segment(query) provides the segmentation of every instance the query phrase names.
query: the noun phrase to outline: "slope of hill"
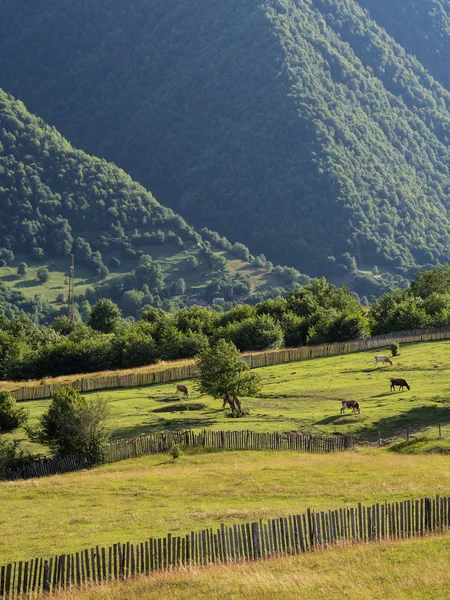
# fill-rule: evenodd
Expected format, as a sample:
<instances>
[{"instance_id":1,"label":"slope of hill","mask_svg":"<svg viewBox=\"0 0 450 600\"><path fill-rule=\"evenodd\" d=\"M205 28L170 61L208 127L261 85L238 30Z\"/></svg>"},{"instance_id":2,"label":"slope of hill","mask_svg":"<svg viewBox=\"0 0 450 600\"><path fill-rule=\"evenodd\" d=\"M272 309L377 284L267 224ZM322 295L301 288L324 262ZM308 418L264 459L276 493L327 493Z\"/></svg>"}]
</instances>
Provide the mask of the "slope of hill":
<instances>
[{"instance_id":1,"label":"slope of hill","mask_svg":"<svg viewBox=\"0 0 450 600\"><path fill-rule=\"evenodd\" d=\"M91 300L102 294L114 295L126 314L136 315L143 305L170 306L171 298L190 294L211 300L215 294L230 300L233 294L248 296L271 286L288 286L300 276L292 269L274 268L261 257L254 261L242 244L233 244L208 229L201 235L171 210L160 205L150 193L115 166L74 149L57 131L27 112L23 104L0 90L0 208L2 216L0 223L0 276L3 285L15 289L16 296L9 294L2 288L4 313L10 314L12 304L25 301L16 294L23 291L30 299L40 292L42 299L64 303L70 254L74 252L77 265L76 295L83 296L91 285L97 286L90 294Z\"/></svg>"},{"instance_id":2,"label":"slope of hill","mask_svg":"<svg viewBox=\"0 0 450 600\"><path fill-rule=\"evenodd\" d=\"M391 8L382 19L376 0L234 0L164 0L138 0L131 5L109 0L65 2L49 0L37 7L29 0L18 5L12 0L0 1L0 85L11 91L83 149L114 161L197 226L208 226L275 259L314 274L341 275L357 265L370 269L377 264L409 276L411 267L450 260L448 184L450 93L432 75L443 70L433 59L434 48L444 48L448 8L437 0L426 0L427 8L408 11L404 23L390 27L397 13ZM439 7L439 27L419 26L423 11ZM425 35L431 39L422 53L410 54ZM419 2L407 0L413 9Z\"/></svg>"},{"instance_id":3,"label":"slope of hill","mask_svg":"<svg viewBox=\"0 0 450 600\"><path fill-rule=\"evenodd\" d=\"M359 4L368 10L374 19L409 52L417 57L430 73L448 89L450 89L450 16L448 0L403 0L399 2L391 2L387 0L359 0Z\"/></svg>"}]
</instances>

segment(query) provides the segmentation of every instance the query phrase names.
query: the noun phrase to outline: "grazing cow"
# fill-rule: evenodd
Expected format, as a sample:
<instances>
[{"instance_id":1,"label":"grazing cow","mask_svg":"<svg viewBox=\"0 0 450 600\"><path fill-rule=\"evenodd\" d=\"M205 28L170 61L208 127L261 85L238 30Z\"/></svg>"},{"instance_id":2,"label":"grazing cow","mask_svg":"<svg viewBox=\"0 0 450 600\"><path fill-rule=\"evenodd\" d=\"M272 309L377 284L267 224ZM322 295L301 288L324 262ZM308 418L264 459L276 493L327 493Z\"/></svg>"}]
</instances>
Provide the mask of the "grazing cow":
<instances>
[{"instance_id":1,"label":"grazing cow","mask_svg":"<svg viewBox=\"0 0 450 600\"><path fill-rule=\"evenodd\" d=\"M401 391L405 387L409 390L410 390L410 386L408 384L405 379L397 378L391 378L390 381L390 391L395 391L395 386L399 386L399 387Z\"/></svg>"},{"instance_id":2,"label":"grazing cow","mask_svg":"<svg viewBox=\"0 0 450 600\"><path fill-rule=\"evenodd\" d=\"M189 398L189 394L188 389L185 385L179 384L178 384L176 389L178 394L179 392L183 393L184 397Z\"/></svg>"},{"instance_id":3,"label":"grazing cow","mask_svg":"<svg viewBox=\"0 0 450 600\"><path fill-rule=\"evenodd\" d=\"M341 406L340 413L343 414L346 408L351 409L352 409L352 413L358 412L359 413L361 412L359 403L358 401L350 400L342 400L342 404Z\"/></svg>"},{"instance_id":4,"label":"grazing cow","mask_svg":"<svg viewBox=\"0 0 450 600\"><path fill-rule=\"evenodd\" d=\"M374 357L374 365L378 367L378 363L381 363L383 367L384 364L385 365L390 364L392 367L393 363L392 361L388 356L384 355L378 355Z\"/></svg>"}]
</instances>

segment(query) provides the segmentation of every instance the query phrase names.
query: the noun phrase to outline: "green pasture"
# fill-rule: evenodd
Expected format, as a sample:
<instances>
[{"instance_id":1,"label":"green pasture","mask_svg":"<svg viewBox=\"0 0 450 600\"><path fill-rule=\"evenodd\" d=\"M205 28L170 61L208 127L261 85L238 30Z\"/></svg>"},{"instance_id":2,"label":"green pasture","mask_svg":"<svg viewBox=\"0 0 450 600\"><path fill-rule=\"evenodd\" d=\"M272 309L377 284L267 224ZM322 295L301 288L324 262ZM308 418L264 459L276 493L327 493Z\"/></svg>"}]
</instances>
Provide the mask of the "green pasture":
<instances>
[{"instance_id":1,"label":"green pasture","mask_svg":"<svg viewBox=\"0 0 450 600\"><path fill-rule=\"evenodd\" d=\"M232 420L229 409L223 410L221 401L199 393L193 380L184 381L190 391L189 401L177 396L175 383L143 387L103 391L92 393L106 398L110 407L109 427L113 438L131 437L156 431L186 429L250 429L256 431L300 431L330 434L337 433L357 435L362 442L378 442L380 434L383 442L404 439L408 426L412 434L419 432L429 438L437 438L439 423L443 439L439 446L441 452L449 449L446 438L450 438L450 341L441 341L402 345L400 356L395 358L393 367L373 367L374 351L320 358L257 369L263 379L262 390L257 397L242 399L243 408L248 414L243 418ZM29 411L31 422L35 421L47 407L50 400L23 402ZM359 400L362 414L340 414L341 399ZM411 390L390 392L389 377L404 377L411 386ZM26 441L25 433L20 429L12 437Z\"/></svg>"},{"instance_id":2,"label":"green pasture","mask_svg":"<svg viewBox=\"0 0 450 600\"><path fill-rule=\"evenodd\" d=\"M311 454L283 451L185 452L176 462L166 454L149 456L102 466L91 470L16 482L0 482L1 511L0 516L0 565L8 561L67 552L95 546L130 541L137 542L169 532L180 534L225 523L238 523L302 512L307 508L330 509L356 505L358 501L369 503L448 494L450 486L450 465L447 457L438 455L422 456L400 455L376 448L361 448L356 451L331 454Z\"/></svg>"}]
</instances>

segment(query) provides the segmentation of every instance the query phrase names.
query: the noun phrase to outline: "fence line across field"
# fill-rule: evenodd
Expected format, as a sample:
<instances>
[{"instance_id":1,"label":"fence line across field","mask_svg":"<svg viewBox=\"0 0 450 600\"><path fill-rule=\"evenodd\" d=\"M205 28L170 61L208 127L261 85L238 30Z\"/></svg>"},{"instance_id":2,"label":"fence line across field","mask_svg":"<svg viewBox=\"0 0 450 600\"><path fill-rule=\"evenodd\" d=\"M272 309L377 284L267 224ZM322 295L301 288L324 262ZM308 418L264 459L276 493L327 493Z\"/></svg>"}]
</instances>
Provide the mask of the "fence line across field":
<instances>
[{"instance_id":1,"label":"fence line across field","mask_svg":"<svg viewBox=\"0 0 450 600\"><path fill-rule=\"evenodd\" d=\"M355 352L379 348L390 345L394 341L398 343L450 339L450 328L417 330L393 333L352 341L269 351L255 354L242 354L243 358L251 368L255 368L308 359ZM139 387L188 379L195 377L197 373L195 364L169 367L158 371L120 375L81 378L69 384L82 393L106 389ZM17 400L23 401L50 398L55 388L62 384L46 384L37 386L19 388L11 392Z\"/></svg>"},{"instance_id":2,"label":"fence line across field","mask_svg":"<svg viewBox=\"0 0 450 600\"><path fill-rule=\"evenodd\" d=\"M271 433L258 433L247 430L243 431L215 431L205 430L197 433L191 430L182 431L153 433L135 438L110 441L105 454L103 463L110 463L146 455L167 452L175 446L182 448L196 448L242 450L292 450L305 452L322 453L335 452L354 449L355 439L351 436L315 436L295 433L281 434L277 432ZM10 480L25 479L75 471L94 466L87 457L79 455L72 455L64 457L45 459L36 461L15 472L7 474L3 479Z\"/></svg>"},{"instance_id":3,"label":"fence line across field","mask_svg":"<svg viewBox=\"0 0 450 600\"><path fill-rule=\"evenodd\" d=\"M107 547L97 547L72 553L11 563L0 567L0 597L10 600L27 596L33 598L43 594L56 593L71 586L98 585L109 581L124 580L139 574L148 575L177 568L260 560L278 556L299 554L331 546L338 543L349 543L405 539L449 531L450 515L450 497L437 497L386 503L377 503L369 506L343 507L335 510L319 511L308 509L305 513L272 519L208 528L181 536L169 534L165 537L152 537L140 543L117 543Z\"/></svg>"}]
</instances>

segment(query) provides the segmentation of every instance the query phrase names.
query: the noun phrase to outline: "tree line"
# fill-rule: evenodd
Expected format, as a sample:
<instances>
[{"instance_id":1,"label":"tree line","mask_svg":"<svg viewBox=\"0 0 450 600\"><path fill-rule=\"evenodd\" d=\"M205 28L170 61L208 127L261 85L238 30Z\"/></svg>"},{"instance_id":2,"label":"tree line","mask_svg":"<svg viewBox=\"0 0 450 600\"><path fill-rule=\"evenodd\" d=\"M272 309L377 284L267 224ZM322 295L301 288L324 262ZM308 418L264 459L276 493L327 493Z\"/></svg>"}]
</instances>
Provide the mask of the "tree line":
<instances>
[{"instance_id":1,"label":"tree line","mask_svg":"<svg viewBox=\"0 0 450 600\"><path fill-rule=\"evenodd\" d=\"M119 307L111 299L99 298L85 320L71 325L66 315L56 317L50 326L38 325L28 317L22 316L12 318L0 317L0 378L19 380L104 370L136 367L161 361L194 357L206 348L212 347L220 340L231 342L241 351L258 351L272 348L291 347L351 340L388 332L450 325L450 296L448 285L450 281L450 267L444 266L432 270L420 272L408 289L390 292L377 299L369 306L363 306L348 288L335 286L324 279L316 279L283 297L270 298L252 305L242 304L221 312L212 308L192 307L169 312L154 307L144 310L138 319L123 318Z\"/></svg>"}]
</instances>

